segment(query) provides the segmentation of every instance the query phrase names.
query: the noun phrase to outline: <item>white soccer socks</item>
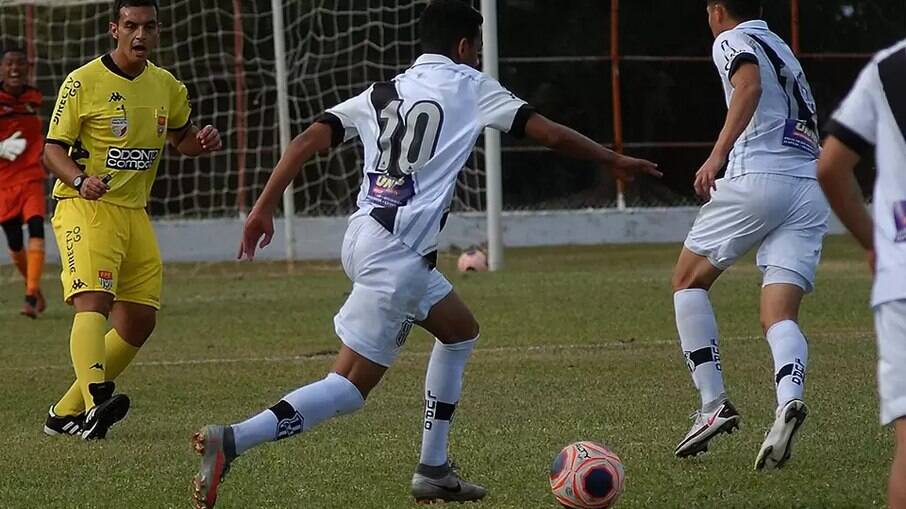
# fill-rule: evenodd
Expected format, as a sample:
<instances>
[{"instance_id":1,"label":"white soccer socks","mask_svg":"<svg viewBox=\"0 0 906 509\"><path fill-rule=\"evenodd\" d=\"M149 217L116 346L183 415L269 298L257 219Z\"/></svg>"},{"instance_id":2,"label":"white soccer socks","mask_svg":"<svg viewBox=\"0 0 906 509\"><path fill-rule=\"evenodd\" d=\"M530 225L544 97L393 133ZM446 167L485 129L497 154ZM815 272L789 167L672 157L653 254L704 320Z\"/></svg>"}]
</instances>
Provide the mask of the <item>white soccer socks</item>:
<instances>
[{"instance_id":1,"label":"white soccer socks","mask_svg":"<svg viewBox=\"0 0 906 509\"><path fill-rule=\"evenodd\" d=\"M425 411L420 463L427 466L438 466L445 465L448 459L448 435L454 413L461 394L463 376L466 364L477 341L478 337L468 341L446 345L437 340L430 358L426 376L425 389Z\"/></svg>"},{"instance_id":2,"label":"white soccer socks","mask_svg":"<svg viewBox=\"0 0 906 509\"><path fill-rule=\"evenodd\" d=\"M674 293L674 300L676 323L684 355L695 385L700 392L703 409L719 404L726 396L720 360L717 325L707 291L702 289L687 289Z\"/></svg>"},{"instance_id":3,"label":"white soccer socks","mask_svg":"<svg viewBox=\"0 0 906 509\"><path fill-rule=\"evenodd\" d=\"M791 320L786 320L773 324L767 332L766 336L771 349L774 360L775 374L778 408L782 407L791 400L803 398L805 375L808 358L808 344L797 323Z\"/></svg>"},{"instance_id":4,"label":"white soccer socks","mask_svg":"<svg viewBox=\"0 0 906 509\"><path fill-rule=\"evenodd\" d=\"M239 455L252 448L267 442L283 439L309 430L328 419L354 412L364 406L364 400L358 388L344 377L331 372L326 378L293 391L272 407L241 423L232 425L236 454Z\"/></svg>"}]
</instances>

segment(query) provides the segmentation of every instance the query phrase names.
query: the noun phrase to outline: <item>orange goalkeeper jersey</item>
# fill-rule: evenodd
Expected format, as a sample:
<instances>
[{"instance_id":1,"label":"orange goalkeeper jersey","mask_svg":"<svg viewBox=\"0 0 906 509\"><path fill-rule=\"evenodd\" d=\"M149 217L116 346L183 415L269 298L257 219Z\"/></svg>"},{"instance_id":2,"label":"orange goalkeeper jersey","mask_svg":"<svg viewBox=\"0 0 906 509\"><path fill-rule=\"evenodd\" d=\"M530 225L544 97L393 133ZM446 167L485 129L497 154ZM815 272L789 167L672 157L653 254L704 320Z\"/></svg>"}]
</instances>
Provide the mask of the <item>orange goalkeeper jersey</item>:
<instances>
[{"instance_id":1,"label":"orange goalkeeper jersey","mask_svg":"<svg viewBox=\"0 0 906 509\"><path fill-rule=\"evenodd\" d=\"M47 177L41 161L44 143L43 139L42 124L38 114L42 99L42 94L38 89L26 86L21 94L17 96L12 95L4 91L0 82L0 141L5 140L16 132L21 132L21 136L27 143L26 150L14 161L10 161L0 158L0 189L21 185L30 181L42 180Z\"/></svg>"}]
</instances>

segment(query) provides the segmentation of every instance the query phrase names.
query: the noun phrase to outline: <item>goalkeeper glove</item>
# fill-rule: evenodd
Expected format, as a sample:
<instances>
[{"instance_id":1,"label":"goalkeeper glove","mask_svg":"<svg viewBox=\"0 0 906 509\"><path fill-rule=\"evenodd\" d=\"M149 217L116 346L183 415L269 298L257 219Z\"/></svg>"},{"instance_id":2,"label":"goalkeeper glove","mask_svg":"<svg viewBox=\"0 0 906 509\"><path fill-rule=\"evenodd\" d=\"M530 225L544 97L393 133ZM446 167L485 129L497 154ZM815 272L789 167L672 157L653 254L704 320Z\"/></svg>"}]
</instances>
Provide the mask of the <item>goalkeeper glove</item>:
<instances>
[{"instance_id":1,"label":"goalkeeper glove","mask_svg":"<svg viewBox=\"0 0 906 509\"><path fill-rule=\"evenodd\" d=\"M0 157L9 161L15 161L25 150L27 145L27 141L21 138L21 131L17 131L8 138L0 142Z\"/></svg>"}]
</instances>

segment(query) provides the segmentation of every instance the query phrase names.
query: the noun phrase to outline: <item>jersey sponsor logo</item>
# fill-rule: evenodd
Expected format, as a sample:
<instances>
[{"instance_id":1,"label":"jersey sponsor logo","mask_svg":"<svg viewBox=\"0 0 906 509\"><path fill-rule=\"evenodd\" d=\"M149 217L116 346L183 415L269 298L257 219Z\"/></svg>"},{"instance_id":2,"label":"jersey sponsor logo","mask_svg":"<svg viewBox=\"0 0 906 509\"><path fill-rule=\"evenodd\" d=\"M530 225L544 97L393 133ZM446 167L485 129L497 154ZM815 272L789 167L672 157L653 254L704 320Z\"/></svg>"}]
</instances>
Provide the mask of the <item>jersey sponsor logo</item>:
<instances>
[{"instance_id":1,"label":"jersey sponsor logo","mask_svg":"<svg viewBox=\"0 0 906 509\"><path fill-rule=\"evenodd\" d=\"M111 169L118 170L144 171L150 169L156 160L162 149L154 148L128 148L108 147L106 158L106 167Z\"/></svg>"},{"instance_id":2,"label":"jersey sponsor logo","mask_svg":"<svg viewBox=\"0 0 906 509\"><path fill-rule=\"evenodd\" d=\"M66 259L69 273L73 275L76 271L74 251L75 244L81 241L80 227L76 226L71 230L67 230L65 234L65 239Z\"/></svg>"},{"instance_id":3,"label":"jersey sponsor logo","mask_svg":"<svg viewBox=\"0 0 906 509\"><path fill-rule=\"evenodd\" d=\"M416 194L415 189L414 181L412 177L408 175L397 178L391 176L387 174L377 173L367 173L369 181L368 200L378 206L385 207L400 207L406 205L412 197Z\"/></svg>"},{"instance_id":4,"label":"jersey sponsor logo","mask_svg":"<svg viewBox=\"0 0 906 509\"><path fill-rule=\"evenodd\" d=\"M113 273L109 271L98 271L98 282L101 288L108 291L112 291L113 285Z\"/></svg>"},{"instance_id":5,"label":"jersey sponsor logo","mask_svg":"<svg viewBox=\"0 0 906 509\"><path fill-rule=\"evenodd\" d=\"M127 118L123 117L116 117L111 120L111 130L114 136L119 137L123 137L126 135L128 128L128 122Z\"/></svg>"},{"instance_id":6,"label":"jersey sponsor logo","mask_svg":"<svg viewBox=\"0 0 906 509\"><path fill-rule=\"evenodd\" d=\"M64 84L55 110L53 116L52 120L55 125L59 125L61 118L69 99L74 98L77 94L82 85L81 82L70 77Z\"/></svg>"},{"instance_id":7,"label":"jersey sponsor logo","mask_svg":"<svg viewBox=\"0 0 906 509\"><path fill-rule=\"evenodd\" d=\"M116 91L114 91L111 95L108 101L109 102L116 102L125 101L126 98Z\"/></svg>"},{"instance_id":8,"label":"jersey sponsor logo","mask_svg":"<svg viewBox=\"0 0 906 509\"><path fill-rule=\"evenodd\" d=\"M906 201L899 201L894 204L894 220L896 231L894 241L897 243L901 243L906 242Z\"/></svg>"},{"instance_id":9,"label":"jersey sponsor logo","mask_svg":"<svg viewBox=\"0 0 906 509\"><path fill-rule=\"evenodd\" d=\"M820 151L819 146L819 136L816 130L812 128L810 121L793 119L786 119L785 128L782 143L785 146L795 148L803 151L815 157L819 155Z\"/></svg>"}]
</instances>

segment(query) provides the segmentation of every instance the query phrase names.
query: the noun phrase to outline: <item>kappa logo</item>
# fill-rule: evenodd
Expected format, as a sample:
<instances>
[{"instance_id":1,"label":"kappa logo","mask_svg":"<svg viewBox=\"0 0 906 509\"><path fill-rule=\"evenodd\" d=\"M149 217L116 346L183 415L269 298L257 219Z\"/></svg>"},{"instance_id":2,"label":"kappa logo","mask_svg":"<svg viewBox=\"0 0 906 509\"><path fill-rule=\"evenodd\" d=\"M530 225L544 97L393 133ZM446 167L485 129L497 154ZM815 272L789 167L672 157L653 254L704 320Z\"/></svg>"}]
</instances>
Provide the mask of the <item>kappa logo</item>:
<instances>
[{"instance_id":1,"label":"kappa logo","mask_svg":"<svg viewBox=\"0 0 906 509\"><path fill-rule=\"evenodd\" d=\"M90 369L94 369L103 371L105 369L104 368L103 364L102 364L98 362L95 363L88 368Z\"/></svg>"},{"instance_id":2,"label":"kappa logo","mask_svg":"<svg viewBox=\"0 0 906 509\"><path fill-rule=\"evenodd\" d=\"M72 286L72 290L75 291L83 289L88 287L89 286L80 279L77 279L73 281Z\"/></svg>"},{"instance_id":3,"label":"kappa logo","mask_svg":"<svg viewBox=\"0 0 906 509\"><path fill-rule=\"evenodd\" d=\"M119 102L124 101L127 99L117 91L114 91L111 95L108 101L109 102Z\"/></svg>"}]
</instances>

